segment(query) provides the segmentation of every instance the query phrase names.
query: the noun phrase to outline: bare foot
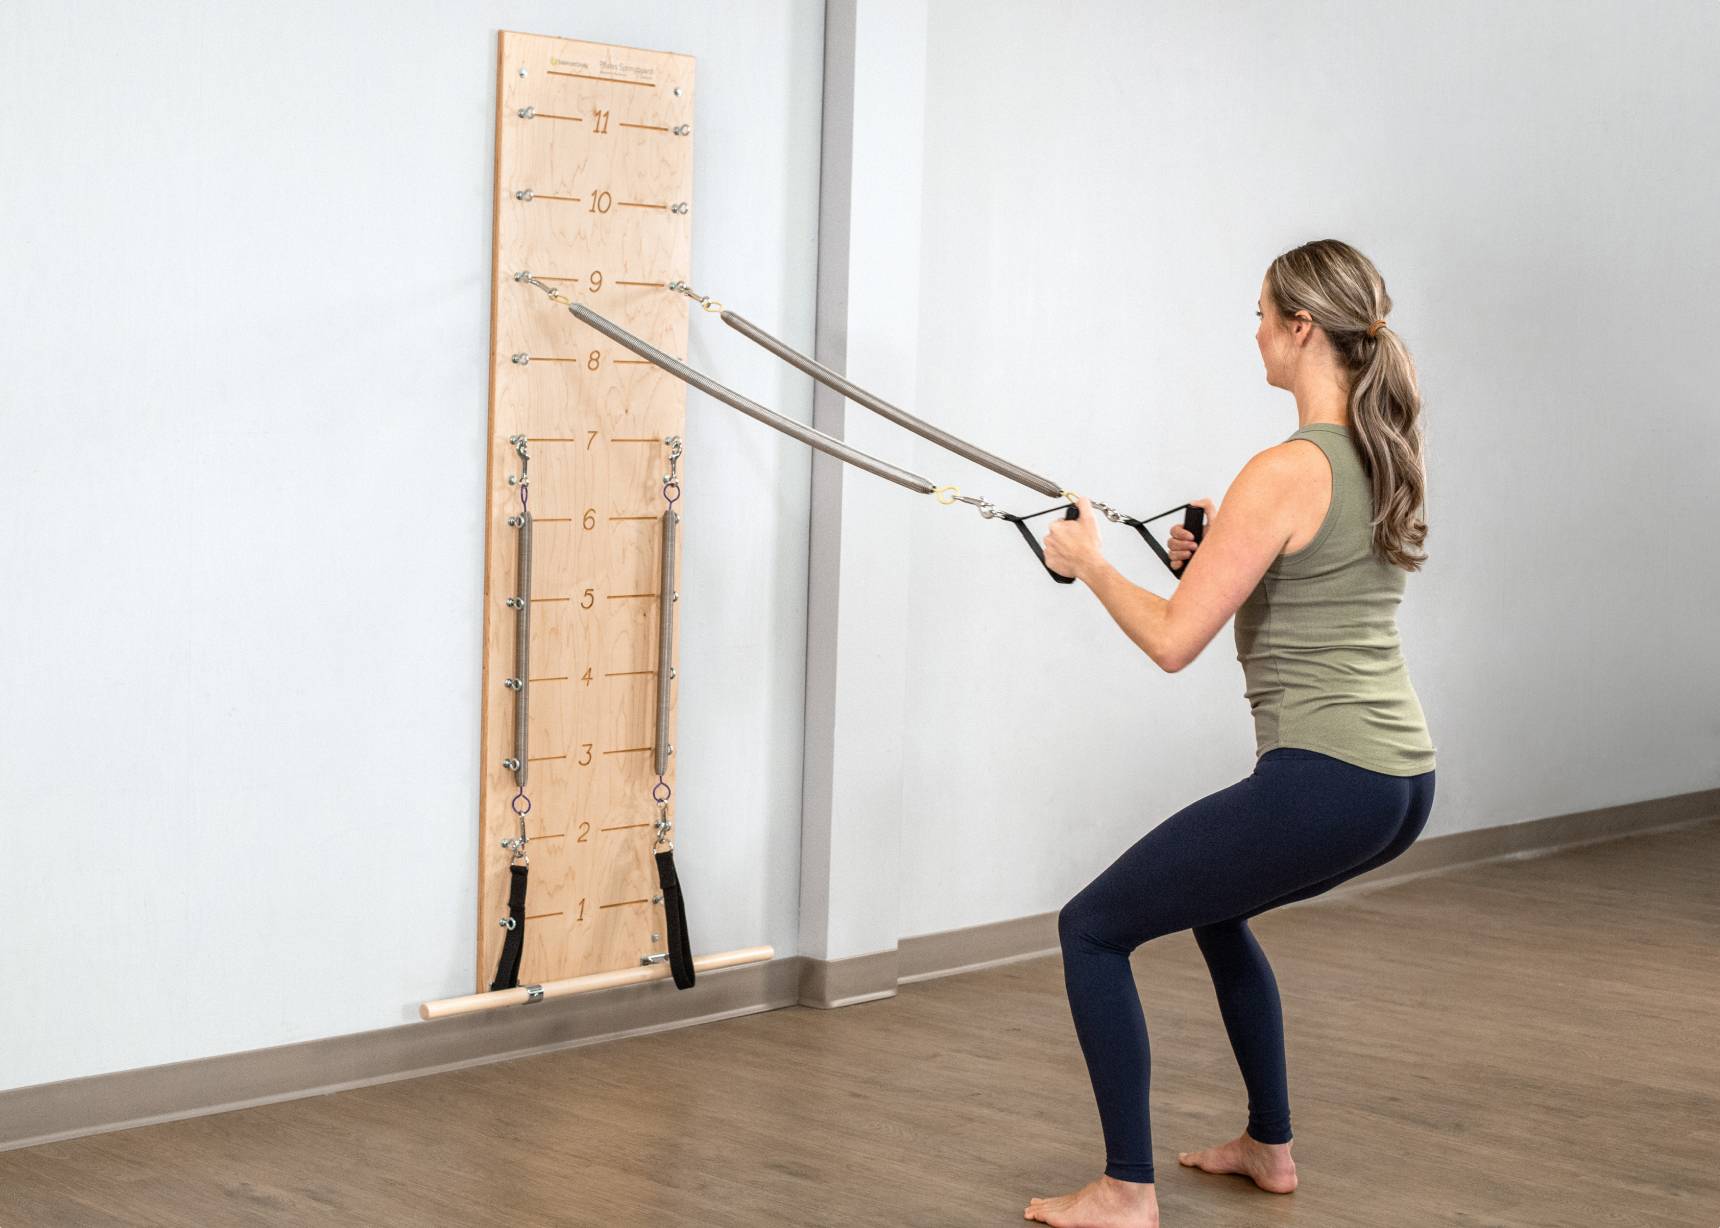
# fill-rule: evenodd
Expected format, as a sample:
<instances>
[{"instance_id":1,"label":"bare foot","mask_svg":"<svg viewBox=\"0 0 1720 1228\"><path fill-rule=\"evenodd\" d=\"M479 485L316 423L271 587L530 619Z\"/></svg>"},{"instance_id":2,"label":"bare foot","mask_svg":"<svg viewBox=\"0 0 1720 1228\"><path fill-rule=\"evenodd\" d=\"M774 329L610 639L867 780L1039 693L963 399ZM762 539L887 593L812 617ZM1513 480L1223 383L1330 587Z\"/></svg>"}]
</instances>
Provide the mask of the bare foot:
<instances>
[{"instance_id":1,"label":"bare foot","mask_svg":"<svg viewBox=\"0 0 1720 1228\"><path fill-rule=\"evenodd\" d=\"M1103 1175L1076 1193L1048 1199L1034 1197L1024 1212L1024 1219L1045 1223L1056 1228L1160 1228L1155 1187L1152 1183L1120 1181Z\"/></svg>"},{"instance_id":2,"label":"bare foot","mask_svg":"<svg viewBox=\"0 0 1720 1228\"><path fill-rule=\"evenodd\" d=\"M1260 1189L1275 1193L1290 1193L1298 1186L1296 1168L1290 1154L1291 1143L1269 1144L1259 1142L1245 1133L1230 1142L1195 1152L1178 1152L1178 1159L1181 1164L1213 1173L1234 1173L1249 1176Z\"/></svg>"}]
</instances>

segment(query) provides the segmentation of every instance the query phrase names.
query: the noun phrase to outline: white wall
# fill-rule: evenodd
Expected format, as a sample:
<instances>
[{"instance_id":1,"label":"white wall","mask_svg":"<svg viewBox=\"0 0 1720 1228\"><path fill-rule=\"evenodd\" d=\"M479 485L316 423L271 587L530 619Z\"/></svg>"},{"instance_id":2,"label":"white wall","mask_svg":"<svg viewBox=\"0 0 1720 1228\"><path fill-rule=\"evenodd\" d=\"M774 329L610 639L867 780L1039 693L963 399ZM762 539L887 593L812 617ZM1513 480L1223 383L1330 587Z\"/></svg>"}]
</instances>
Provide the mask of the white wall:
<instances>
[{"instance_id":1,"label":"white wall","mask_svg":"<svg viewBox=\"0 0 1720 1228\"><path fill-rule=\"evenodd\" d=\"M105 5L19 0L0 8L0 861L0 1088L391 1026L472 983L494 40L500 27L687 52L699 57L694 280L804 350L813 340L823 5L652 0L566 5ZM1719 14L1709 4L1130 4L856 0L860 19L925 22L924 136L887 152L892 169L924 162L918 235L898 215L911 172L875 174L876 212L848 219L869 262L861 277L863 381L987 447L1138 512L1222 491L1249 455L1291 433L1294 406L1260 377L1251 309L1269 258L1310 237L1343 236L1379 261L1422 371L1431 443L1430 566L1412 579L1400 622L1441 763L1435 834L1704 788L1720 783L1719 649L1712 638L1720 419L1708 343L1716 328ZM919 934L1053 910L1157 820L1249 771L1253 742L1228 629L1181 675L1160 675L1084 590L1052 586L1006 526L905 494L899 519L843 523L842 620L899 619L903 659L869 680L862 636L829 710L902 725L895 779L866 786L901 809L868 819L844 796L830 811L899 826L900 933ZM677 842L701 951L766 942L797 951L810 465L806 450L689 393ZM774 407L810 417L807 382L724 329L694 320L693 360ZM853 918L887 870L832 857L817 955L858 955L877 938ZM938 480L1036 511L1041 499L899 432L866 432L866 444ZM1113 557L1156 592L1170 584L1141 543L1108 530ZM918 328L905 346L876 301L893 277ZM906 567L865 561L861 549L904 552Z\"/></svg>"},{"instance_id":2,"label":"white wall","mask_svg":"<svg viewBox=\"0 0 1720 1228\"><path fill-rule=\"evenodd\" d=\"M1712 362L1720 265L1720 9L1709 3L1340 3L1078 2L1057 19L1026 0L938 0L930 7L917 406L959 434L1141 515L1224 490L1248 457L1296 429L1293 399L1265 384L1254 338L1254 300L1271 257L1308 239L1343 237L1374 258L1396 303L1390 318L1418 359L1430 446L1429 565L1411 578L1400 616L1406 660L1429 719L1440 772L1430 835L1709 788L1720 784L1720 643L1713 634L1720 513L1720 395ZM1251 771L1253 738L1230 626L1180 675L1163 675L1122 635L1090 592L1051 585L1010 530L922 510L913 541L901 886L904 936L1054 910L1164 816ZM1108 526L1107 552L1132 579L1165 596L1175 583L1132 533ZM969 466L972 487L1034 511L1048 502ZM935 481L964 468L922 444L913 457Z\"/></svg>"},{"instance_id":3,"label":"white wall","mask_svg":"<svg viewBox=\"0 0 1720 1228\"><path fill-rule=\"evenodd\" d=\"M698 57L693 280L809 349L813 330L823 10L802 1L619 0L581 4L79 4L14 0L0 9L0 746L0 1088L415 1022L417 1002L472 989L496 34L501 27L683 52ZM809 472L806 450L693 393L688 396L677 841L698 950L795 945ZM806 380L695 312L692 358L770 405L810 418Z\"/></svg>"}]
</instances>

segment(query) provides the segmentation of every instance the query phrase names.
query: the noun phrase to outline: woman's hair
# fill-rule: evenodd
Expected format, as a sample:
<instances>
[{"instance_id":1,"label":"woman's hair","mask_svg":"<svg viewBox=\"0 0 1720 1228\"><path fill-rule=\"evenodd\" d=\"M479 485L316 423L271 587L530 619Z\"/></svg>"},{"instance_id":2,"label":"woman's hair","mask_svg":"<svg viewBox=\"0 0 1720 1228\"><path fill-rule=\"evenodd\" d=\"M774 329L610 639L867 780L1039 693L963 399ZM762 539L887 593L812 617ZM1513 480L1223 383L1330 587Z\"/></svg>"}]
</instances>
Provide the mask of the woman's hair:
<instances>
[{"instance_id":1,"label":"woman's hair","mask_svg":"<svg viewBox=\"0 0 1720 1228\"><path fill-rule=\"evenodd\" d=\"M1382 278L1369 258L1345 242L1328 239L1306 243L1275 258L1267 272L1267 288L1280 315L1287 319L1304 310L1325 333L1348 378L1351 430L1373 490L1373 550L1388 562L1413 572L1426 560L1426 553L1412 553L1425 539L1428 527L1422 517L1426 481L1420 418L1421 398L1412 357L1394 329L1387 326L1368 336L1369 325L1385 318L1393 305Z\"/></svg>"}]
</instances>

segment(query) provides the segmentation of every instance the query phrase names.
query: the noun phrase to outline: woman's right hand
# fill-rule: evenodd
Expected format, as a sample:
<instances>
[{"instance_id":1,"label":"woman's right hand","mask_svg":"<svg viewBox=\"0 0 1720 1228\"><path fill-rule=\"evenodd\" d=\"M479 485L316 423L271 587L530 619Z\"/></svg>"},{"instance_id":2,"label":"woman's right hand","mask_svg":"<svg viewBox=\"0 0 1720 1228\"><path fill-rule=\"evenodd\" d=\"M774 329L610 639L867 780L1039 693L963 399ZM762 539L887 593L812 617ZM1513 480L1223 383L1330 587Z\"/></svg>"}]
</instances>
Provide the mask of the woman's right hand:
<instances>
[{"instance_id":1,"label":"woman's right hand","mask_svg":"<svg viewBox=\"0 0 1720 1228\"><path fill-rule=\"evenodd\" d=\"M1167 547L1172 563L1180 572L1199 546L1190 531L1178 523L1171 526ZM1198 499L1189 501L1194 506L1202 508L1205 512L1206 522L1203 534L1210 531L1218 510L1212 499Z\"/></svg>"}]
</instances>

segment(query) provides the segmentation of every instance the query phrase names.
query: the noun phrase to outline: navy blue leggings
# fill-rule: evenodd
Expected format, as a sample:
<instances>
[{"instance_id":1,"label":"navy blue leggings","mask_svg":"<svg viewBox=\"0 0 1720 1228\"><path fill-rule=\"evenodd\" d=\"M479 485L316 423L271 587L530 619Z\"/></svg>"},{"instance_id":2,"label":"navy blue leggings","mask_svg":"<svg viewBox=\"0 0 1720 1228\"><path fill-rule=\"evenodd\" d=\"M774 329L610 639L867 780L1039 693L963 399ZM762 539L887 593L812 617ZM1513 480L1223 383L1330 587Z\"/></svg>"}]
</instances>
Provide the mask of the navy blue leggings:
<instances>
[{"instance_id":1,"label":"navy blue leggings","mask_svg":"<svg viewBox=\"0 0 1720 1228\"><path fill-rule=\"evenodd\" d=\"M1435 771L1407 777L1378 773L1308 749L1276 748L1259 757L1250 777L1191 803L1147 833L1059 911L1059 927L1068 1000L1096 1098L1107 1152L1106 1175L1124 1181L1153 1182L1149 1110L1150 1051L1129 955L1138 945L1161 935L1192 928L1213 980L1223 1020L1248 1094L1247 1134L1264 1143L1288 1143L1291 1135L1280 1001L1272 969L1246 924L1249 916L1319 894L1404 852L1422 831L1432 805Z\"/></svg>"}]
</instances>

